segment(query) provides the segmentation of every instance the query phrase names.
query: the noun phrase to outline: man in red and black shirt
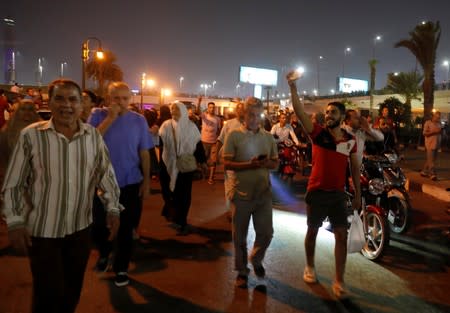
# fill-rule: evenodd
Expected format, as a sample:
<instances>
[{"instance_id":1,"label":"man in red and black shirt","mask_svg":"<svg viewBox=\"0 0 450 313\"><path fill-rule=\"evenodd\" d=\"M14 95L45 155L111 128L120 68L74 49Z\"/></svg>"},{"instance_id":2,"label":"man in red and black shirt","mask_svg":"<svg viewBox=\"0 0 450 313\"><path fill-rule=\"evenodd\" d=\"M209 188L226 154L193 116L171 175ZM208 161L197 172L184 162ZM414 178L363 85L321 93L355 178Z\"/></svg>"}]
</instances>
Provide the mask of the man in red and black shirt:
<instances>
[{"instance_id":1,"label":"man in red and black shirt","mask_svg":"<svg viewBox=\"0 0 450 313\"><path fill-rule=\"evenodd\" d=\"M299 100L295 81L301 76L296 72L290 72L287 77L292 97L293 106L296 114L313 141L312 154L312 171L309 179L305 201L307 205L307 219L308 229L305 239L306 265L303 277L305 282L310 283L317 282L314 266L315 243L319 227L327 215L332 225L335 237L335 263L336 269L335 280L332 287L333 292L337 298L345 297L344 277L347 249L347 222L346 205L347 197L345 191L347 169L350 161L352 177L354 183L355 195L352 205L353 209L359 209L361 203L360 180L360 172L355 138L340 127L345 117L345 106L339 102L332 102L328 104L325 114L325 126L314 124L304 110L303 105Z\"/></svg>"}]
</instances>

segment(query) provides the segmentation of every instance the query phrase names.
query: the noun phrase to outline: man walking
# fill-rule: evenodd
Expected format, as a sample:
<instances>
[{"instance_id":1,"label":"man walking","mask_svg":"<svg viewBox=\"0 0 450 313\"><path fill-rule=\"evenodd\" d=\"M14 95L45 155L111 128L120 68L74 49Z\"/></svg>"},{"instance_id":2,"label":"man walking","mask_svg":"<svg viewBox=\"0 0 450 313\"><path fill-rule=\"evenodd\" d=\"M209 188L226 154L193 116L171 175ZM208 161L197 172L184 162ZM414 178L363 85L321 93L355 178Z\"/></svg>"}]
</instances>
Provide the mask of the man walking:
<instances>
[{"instance_id":1,"label":"man walking","mask_svg":"<svg viewBox=\"0 0 450 313\"><path fill-rule=\"evenodd\" d=\"M220 118L216 116L215 111L215 102L209 102L207 107L207 111L200 113L200 106L202 97L198 98L197 111L200 115L201 121L201 140L204 148L208 166L209 168L209 173L208 184L214 184L215 171L216 167L217 155L216 144L218 136L220 132L221 127L221 123Z\"/></svg>"},{"instance_id":2,"label":"man walking","mask_svg":"<svg viewBox=\"0 0 450 313\"><path fill-rule=\"evenodd\" d=\"M308 184L305 200L307 204L307 221L308 227L305 239L306 263L303 278L306 283L317 283L314 260L316 237L323 220L328 216L333 228L335 239L335 280L332 286L333 293L338 299L347 295L344 286L344 277L347 249L347 216L346 211L347 196L344 189L346 183L348 163L350 157L351 171L355 192L352 205L354 209L359 209L361 201L360 182L360 172L355 138L340 127L345 115L345 106L339 102L332 102L327 105L325 116L325 127L313 123L304 110L303 104L300 102L297 91L296 82L300 75L296 71L288 73L287 78L291 93L294 110L306 130L312 139L313 143L312 151L313 165Z\"/></svg>"},{"instance_id":3,"label":"man walking","mask_svg":"<svg viewBox=\"0 0 450 313\"><path fill-rule=\"evenodd\" d=\"M246 288L250 269L247 266L248 259L247 244L247 237L250 218L252 218L256 235L254 244L250 258L255 273L258 279L263 280L265 276L265 270L262 263L267 249L270 244L273 235L272 214L272 197L269 170L276 168L278 161L278 153L273 136L260 127L261 123L261 115L263 111L263 104L260 99L252 97L247 99L244 105L244 124L240 129L232 131L225 140L224 151L224 165L226 170L232 170L228 178L230 185L230 189L227 195L231 202L232 218L232 231L235 254L235 270L239 272L234 285Z\"/></svg>"},{"instance_id":4,"label":"man walking","mask_svg":"<svg viewBox=\"0 0 450 313\"><path fill-rule=\"evenodd\" d=\"M22 131L11 156L2 191L4 198L3 213L6 217L9 239L14 248L29 255L33 282L33 292L32 313L66 313L75 311L80 296L84 274L90 251L90 225L92 221L92 200L97 186L99 196L105 205L105 223L110 231L110 241L115 236L119 226L119 215L121 208L119 201L119 189L104 141L96 129L81 122L79 118L82 109L81 90L75 82L68 80L56 80L49 85L49 107L52 112L52 118L48 121L34 123Z\"/></svg>"},{"instance_id":5,"label":"man walking","mask_svg":"<svg viewBox=\"0 0 450 313\"><path fill-rule=\"evenodd\" d=\"M141 115L128 109L131 93L127 84L123 82L113 82L108 86L107 95L107 108L95 109L92 113L88 122L99 130L103 136L110 153L111 161L115 171L120 189L120 203L126 208L120 215L120 227L117 240L117 248L113 265L113 269L116 274L115 283L118 287L128 285L129 281L127 272L132 253L133 239L133 228L140 217L143 199L149 194L150 164L149 150L153 145L145 118ZM94 201L94 238L99 250L100 256L96 267L98 271L107 271L109 264L109 257L112 250L112 243L107 241L108 230L103 222L103 209L100 201Z\"/></svg>"}]
</instances>

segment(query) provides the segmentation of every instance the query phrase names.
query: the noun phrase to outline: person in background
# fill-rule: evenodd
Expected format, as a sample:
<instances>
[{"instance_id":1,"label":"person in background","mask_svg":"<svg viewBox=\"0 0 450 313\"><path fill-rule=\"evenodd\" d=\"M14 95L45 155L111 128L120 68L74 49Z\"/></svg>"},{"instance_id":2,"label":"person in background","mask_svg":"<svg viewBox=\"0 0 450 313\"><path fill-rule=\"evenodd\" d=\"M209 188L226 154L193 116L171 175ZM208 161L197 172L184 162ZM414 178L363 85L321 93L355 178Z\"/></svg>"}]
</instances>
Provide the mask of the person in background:
<instances>
[{"instance_id":1,"label":"person in background","mask_svg":"<svg viewBox=\"0 0 450 313\"><path fill-rule=\"evenodd\" d=\"M48 121L44 121L32 124L21 132L11 156L1 193L4 198L3 213L6 217L9 240L13 248L22 253L28 254L33 281L32 313L70 313L75 312L80 297L86 267L90 253L90 226L92 222L92 200L97 186L99 195L105 204L106 222L110 231L110 240L115 237L119 226L119 215L122 208L119 202L119 189L104 141L98 131L89 125L80 122L79 118L82 108L81 89L74 81L60 79L51 83L49 87L49 107L52 112L52 118Z\"/></svg>"},{"instance_id":2,"label":"person in background","mask_svg":"<svg viewBox=\"0 0 450 313\"><path fill-rule=\"evenodd\" d=\"M273 136L261 127L263 104L259 98L250 97L244 103L244 125L228 134L223 148L224 164L225 169L232 171L227 179L230 185L227 196L231 203L232 217L232 231L234 250L234 266L238 274L235 281L235 286L243 288L247 286L249 272L248 263L249 259L253 266L254 271L260 285L265 285L265 269L263 265L263 261L266 251L270 244L273 236L272 203L272 195L269 171L277 167L278 163L278 154L276 144ZM247 239L250 218L252 218L256 235L250 259L248 258Z\"/></svg>"},{"instance_id":3,"label":"person in background","mask_svg":"<svg viewBox=\"0 0 450 313\"><path fill-rule=\"evenodd\" d=\"M8 112L8 114L10 110L9 105L7 98L3 89L0 89L0 129L5 125L6 121L5 116L5 112Z\"/></svg>"},{"instance_id":4,"label":"person in background","mask_svg":"<svg viewBox=\"0 0 450 313\"><path fill-rule=\"evenodd\" d=\"M92 107L93 109L96 105L97 97L95 93L89 90L85 90L82 92L83 108L80 117L81 120L86 123L91 113Z\"/></svg>"},{"instance_id":5,"label":"person in background","mask_svg":"<svg viewBox=\"0 0 450 313\"><path fill-rule=\"evenodd\" d=\"M120 202L126 209L120 213L120 226L117 238L117 247L113 264L113 270L116 275L114 283L118 287L129 285L128 270L133 250L133 230L139 222L142 210L142 202L148 196L150 189L150 164L149 149L154 146L149 134L147 122L142 115L128 109L128 105L131 99L131 92L128 85L123 82L112 82L107 88L107 107L94 109L89 118L88 123L97 128L102 135L108 148L120 189ZM100 272L108 271L109 266L109 258L113 250L112 244L107 240L108 230L104 222L104 207L97 197L94 201L94 219L93 236L100 253L95 269Z\"/></svg>"},{"instance_id":6,"label":"person in background","mask_svg":"<svg viewBox=\"0 0 450 313\"><path fill-rule=\"evenodd\" d=\"M215 102L210 102L208 103L206 112L201 112L201 108L200 108L202 97L199 97L197 107L197 114L199 114L201 121L201 139L208 162L209 172L208 184L214 184L216 164L217 154L216 147L217 139L221 129L221 121L219 117L215 114Z\"/></svg>"},{"instance_id":7,"label":"person in background","mask_svg":"<svg viewBox=\"0 0 450 313\"><path fill-rule=\"evenodd\" d=\"M437 180L437 177L435 169L435 162L437 158L438 150L440 147L442 129L441 120L441 114L439 111L435 111L432 116L431 120L427 120L424 125L423 130L423 134L425 137L426 161L423 169L421 172L422 176L431 178L433 180Z\"/></svg>"},{"instance_id":8,"label":"person in background","mask_svg":"<svg viewBox=\"0 0 450 313\"><path fill-rule=\"evenodd\" d=\"M360 165L362 162L365 145L365 141L369 141L382 142L384 138L383 134L380 130L374 129L371 126L367 121L367 119L361 116L359 111L353 110L351 109L346 111L346 113L343 128L350 134L355 137L357 146L357 151L358 161Z\"/></svg>"},{"instance_id":9,"label":"person in background","mask_svg":"<svg viewBox=\"0 0 450 313\"><path fill-rule=\"evenodd\" d=\"M185 236L190 232L187 221L187 218L191 204L193 172L188 172L180 173L177 167L177 157L184 154L190 154L195 156L198 163L204 163L206 160L195 154L197 146L200 142L200 134L196 126L189 120L186 106L181 102L176 101L170 105L171 114L172 118L164 122L160 127L159 132L161 140L162 152L160 178L161 186L169 190L162 214L165 217L172 220L178 227L177 235Z\"/></svg>"}]
</instances>

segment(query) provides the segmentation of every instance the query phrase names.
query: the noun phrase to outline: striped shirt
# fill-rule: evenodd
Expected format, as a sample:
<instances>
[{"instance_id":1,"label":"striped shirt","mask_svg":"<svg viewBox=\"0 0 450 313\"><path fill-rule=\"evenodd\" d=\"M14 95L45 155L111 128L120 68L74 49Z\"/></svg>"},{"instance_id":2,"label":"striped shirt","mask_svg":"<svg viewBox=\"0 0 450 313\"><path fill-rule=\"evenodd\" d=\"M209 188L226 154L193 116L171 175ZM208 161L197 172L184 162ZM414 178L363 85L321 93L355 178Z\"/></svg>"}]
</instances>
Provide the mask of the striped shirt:
<instances>
[{"instance_id":1,"label":"striped shirt","mask_svg":"<svg viewBox=\"0 0 450 313\"><path fill-rule=\"evenodd\" d=\"M60 238L87 228L92 222L92 206L95 189L98 186L98 193L108 212L118 214L123 208L119 203L120 190L117 183L114 171L110 162L108 151L100 133L92 126L79 122L79 130L70 140L55 130L52 120L34 123L23 130L11 156L2 190L4 201L3 211L9 230L27 225L32 236L48 238Z\"/></svg>"}]
</instances>

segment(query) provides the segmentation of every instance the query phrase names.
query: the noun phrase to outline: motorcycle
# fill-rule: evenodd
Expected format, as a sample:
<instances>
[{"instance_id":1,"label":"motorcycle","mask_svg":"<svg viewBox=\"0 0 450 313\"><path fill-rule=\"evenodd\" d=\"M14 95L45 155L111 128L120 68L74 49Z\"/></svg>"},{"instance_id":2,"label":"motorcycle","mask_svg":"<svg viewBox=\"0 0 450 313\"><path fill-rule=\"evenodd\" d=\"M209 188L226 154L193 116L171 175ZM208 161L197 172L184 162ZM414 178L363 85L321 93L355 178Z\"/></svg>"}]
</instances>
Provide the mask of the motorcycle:
<instances>
[{"instance_id":1,"label":"motorcycle","mask_svg":"<svg viewBox=\"0 0 450 313\"><path fill-rule=\"evenodd\" d=\"M295 175L296 171L295 171L297 160L298 151L298 147L294 143L292 140L288 139L282 142L278 143L279 166L278 173L283 177L291 178Z\"/></svg>"},{"instance_id":2,"label":"motorcycle","mask_svg":"<svg viewBox=\"0 0 450 313\"><path fill-rule=\"evenodd\" d=\"M367 203L376 205L386 209L387 213L387 218L390 230L395 233L401 233L405 232L409 224L411 206L409 197L405 189L406 178L401 168L396 165L398 158L396 153L390 151L386 151L378 155L370 155L363 158L361 170L362 176L370 182L368 197L366 199Z\"/></svg>"},{"instance_id":3,"label":"motorcycle","mask_svg":"<svg viewBox=\"0 0 450 313\"><path fill-rule=\"evenodd\" d=\"M368 180L362 173L360 178L361 192L361 207L359 214L363 223L363 226L366 242L361 252L362 255L368 259L374 261L378 259L382 256L389 245L390 237L390 233L387 220L387 216L386 211L378 204L370 203L372 204L367 204L366 199L369 195L370 191L373 187L373 181ZM350 226L353 215L352 202L353 194L352 193L353 187L350 180L350 184L349 188L351 192L347 192L348 198L347 208L349 225Z\"/></svg>"}]
</instances>

